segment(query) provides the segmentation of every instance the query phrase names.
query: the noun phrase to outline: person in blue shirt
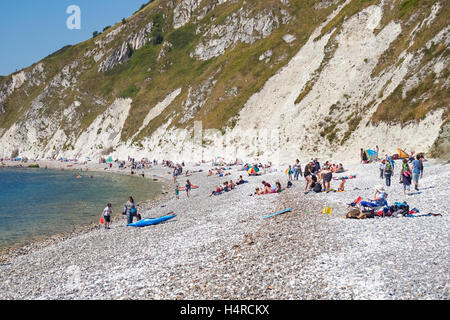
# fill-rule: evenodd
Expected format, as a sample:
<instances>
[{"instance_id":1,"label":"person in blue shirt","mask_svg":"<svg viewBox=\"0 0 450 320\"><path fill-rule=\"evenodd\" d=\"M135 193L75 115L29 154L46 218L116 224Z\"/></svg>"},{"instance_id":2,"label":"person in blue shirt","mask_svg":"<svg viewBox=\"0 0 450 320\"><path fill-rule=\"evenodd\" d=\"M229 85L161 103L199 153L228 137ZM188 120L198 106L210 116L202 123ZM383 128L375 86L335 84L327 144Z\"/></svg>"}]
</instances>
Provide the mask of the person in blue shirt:
<instances>
[{"instance_id":1,"label":"person in blue shirt","mask_svg":"<svg viewBox=\"0 0 450 320\"><path fill-rule=\"evenodd\" d=\"M412 163L412 170L413 182L415 186L415 190L419 190L418 186L419 184L419 179L421 172L421 164L420 155L417 155L415 160Z\"/></svg>"}]
</instances>

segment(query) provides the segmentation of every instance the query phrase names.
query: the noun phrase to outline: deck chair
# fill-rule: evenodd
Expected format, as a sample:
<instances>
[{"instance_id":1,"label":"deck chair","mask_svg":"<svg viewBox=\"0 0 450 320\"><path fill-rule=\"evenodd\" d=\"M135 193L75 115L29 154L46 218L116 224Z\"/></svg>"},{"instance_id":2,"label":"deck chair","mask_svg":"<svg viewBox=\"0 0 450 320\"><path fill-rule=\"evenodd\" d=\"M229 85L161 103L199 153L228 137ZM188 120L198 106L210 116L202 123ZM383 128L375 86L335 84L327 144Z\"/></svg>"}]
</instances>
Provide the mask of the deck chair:
<instances>
[{"instance_id":1,"label":"deck chair","mask_svg":"<svg viewBox=\"0 0 450 320\"><path fill-rule=\"evenodd\" d=\"M359 197L352 202L352 203L346 205L353 207L355 207L362 199L362 198L360 195Z\"/></svg>"}]
</instances>

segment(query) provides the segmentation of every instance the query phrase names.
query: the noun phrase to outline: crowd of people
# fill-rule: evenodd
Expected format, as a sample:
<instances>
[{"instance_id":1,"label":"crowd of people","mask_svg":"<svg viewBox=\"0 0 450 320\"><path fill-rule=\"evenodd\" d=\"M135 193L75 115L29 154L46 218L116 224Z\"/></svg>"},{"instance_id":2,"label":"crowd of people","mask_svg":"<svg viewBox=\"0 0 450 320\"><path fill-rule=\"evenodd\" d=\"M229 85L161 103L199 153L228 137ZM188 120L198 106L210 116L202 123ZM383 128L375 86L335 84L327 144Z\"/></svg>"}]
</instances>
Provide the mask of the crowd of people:
<instances>
[{"instance_id":1,"label":"crowd of people","mask_svg":"<svg viewBox=\"0 0 450 320\"><path fill-rule=\"evenodd\" d=\"M305 183L304 194L311 192L344 192L347 179L353 179L357 176L345 176L335 177L334 180L338 180L337 190L331 188L331 184L334 174L346 172L341 162L337 164L329 161L321 164L317 157L307 162L303 168L298 158L293 164L288 166L285 172L287 176L288 183L287 188L293 186L292 182L304 177ZM399 171L399 182L403 184L404 194L410 194L410 186L414 183L415 190L419 191L419 181L423 176L424 156L420 154L413 158L401 159L401 167ZM185 162L175 163L164 159L160 165L173 169L172 174L175 187L175 195L178 200L181 190L185 190L188 199L193 186L187 179L185 186L180 187L177 179L184 173ZM392 156L386 156L382 159L377 158L373 161L379 161L379 177L385 181L386 187L390 187L396 164ZM371 208L383 206L387 206L388 191L382 186L376 186L374 197L368 201L362 201L357 205ZM236 189L239 185L248 182L240 175L236 183L231 179L216 185L210 196L217 196ZM263 164L261 163L245 164L237 171L247 171L251 177L253 172L259 175L272 172L272 163ZM275 194L283 191L281 184L278 180L272 185L266 181L262 181L262 186L255 186L254 195ZM231 167L217 166L213 163L213 168L209 169L207 175L209 177L214 176L219 178L231 175ZM127 223L132 223L133 217L137 217L136 212L136 206L131 196L124 206L123 214L127 216ZM157 160L150 161L143 159L138 161L130 157L129 161L131 170L151 167L158 164ZM112 211L111 204L108 204L102 213L105 223L105 228L109 228L109 222ZM116 160L120 168L125 167L125 161ZM364 157L362 152L361 157L362 162ZM235 162L228 165L235 166ZM187 169L185 174L189 175Z\"/></svg>"},{"instance_id":2,"label":"crowd of people","mask_svg":"<svg viewBox=\"0 0 450 320\"><path fill-rule=\"evenodd\" d=\"M399 183L403 184L404 194L411 194L410 186L413 182L416 191L419 191L419 181L423 176L424 167L423 162L426 160L422 154L418 154L415 158L402 159L400 172L399 173ZM386 186L389 187L391 186L391 179L394 174L395 166L395 162L390 156L386 156L385 159L382 159L379 166L380 174L380 178L385 180Z\"/></svg>"}]
</instances>

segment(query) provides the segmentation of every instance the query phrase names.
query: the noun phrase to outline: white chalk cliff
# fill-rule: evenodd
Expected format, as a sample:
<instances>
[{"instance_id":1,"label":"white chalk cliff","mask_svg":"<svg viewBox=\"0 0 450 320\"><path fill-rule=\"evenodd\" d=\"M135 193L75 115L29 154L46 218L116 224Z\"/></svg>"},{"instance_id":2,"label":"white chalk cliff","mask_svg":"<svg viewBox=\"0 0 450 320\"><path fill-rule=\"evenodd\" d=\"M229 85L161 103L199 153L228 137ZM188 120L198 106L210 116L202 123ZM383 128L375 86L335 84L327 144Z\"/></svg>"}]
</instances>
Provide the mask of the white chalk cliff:
<instances>
[{"instance_id":1,"label":"white chalk cliff","mask_svg":"<svg viewBox=\"0 0 450 320\"><path fill-rule=\"evenodd\" d=\"M124 24L120 23L83 47L69 48L17 73L0 79L0 158L9 158L13 153L30 158L76 158L108 156L125 160L128 156L191 161L209 160L219 155L228 159L257 160L287 163L296 158L318 157L357 161L360 148L373 148L378 145L381 153L394 154L397 147L416 152L431 152L445 158L449 153L449 56L450 28L445 18L448 13L448 0L426 1L416 8L410 8L396 0L379 0L355 9L357 1L317 1L310 9L324 16L307 34L298 32L293 26L298 23L301 1L285 0L265 5L254 1L201 0L161 1L155 0ZM182 49L194 68L191 79L187 71L170 71L178 66L171 53L180 54ZM263 70L253 73L254 65L233 69L234 61L245 55ZM200 131L202 121L210 123L223 116L225 125ZM214 106L229 103L233 111L216 112ZM155 13L166 19L163 27L155 24ZM167 40L161 44L153 43L158 31ZM257 78L262 72L276 70L262 82Z\"/></svg>"}]
</instances>

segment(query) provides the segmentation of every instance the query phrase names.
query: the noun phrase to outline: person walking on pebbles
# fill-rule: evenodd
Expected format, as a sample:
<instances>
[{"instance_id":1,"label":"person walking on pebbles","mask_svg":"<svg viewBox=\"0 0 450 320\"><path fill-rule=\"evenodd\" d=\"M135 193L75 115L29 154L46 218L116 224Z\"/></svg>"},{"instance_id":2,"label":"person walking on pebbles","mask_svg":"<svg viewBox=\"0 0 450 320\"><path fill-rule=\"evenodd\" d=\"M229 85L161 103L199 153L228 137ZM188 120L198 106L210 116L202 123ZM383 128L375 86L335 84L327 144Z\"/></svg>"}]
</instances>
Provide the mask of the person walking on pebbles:
<instances>
[{"instance_id":1,"label":"person walking on pebbles","mask_svg":"<svg viewBox=\"0 0 450 320\"><path fill-rule=\"evenodd\" d=\"M297 180L299 179L299 174L301 177L302 173L301 166L299 159L296 159L296 161L293 167L294 171L294 179Z\"/></svg>"},{"instance_id":2,"label":"person walking on pebbles","mask_svg":"<svg viewBox=\"0 0 450 320\"><path fill-rule=\"evenodd\" d=\"M103 211L102 215L103 215L105 225L105 229L110 229L110 220L112 213L112 206L109 202Z\"/></svg>"}]
</instances>

